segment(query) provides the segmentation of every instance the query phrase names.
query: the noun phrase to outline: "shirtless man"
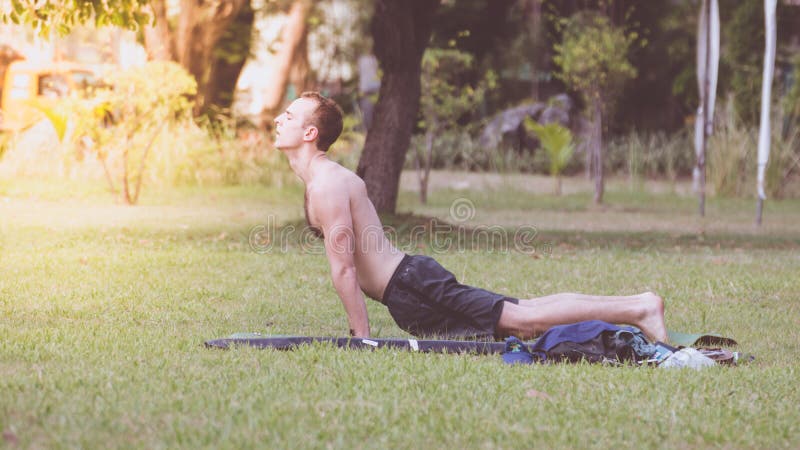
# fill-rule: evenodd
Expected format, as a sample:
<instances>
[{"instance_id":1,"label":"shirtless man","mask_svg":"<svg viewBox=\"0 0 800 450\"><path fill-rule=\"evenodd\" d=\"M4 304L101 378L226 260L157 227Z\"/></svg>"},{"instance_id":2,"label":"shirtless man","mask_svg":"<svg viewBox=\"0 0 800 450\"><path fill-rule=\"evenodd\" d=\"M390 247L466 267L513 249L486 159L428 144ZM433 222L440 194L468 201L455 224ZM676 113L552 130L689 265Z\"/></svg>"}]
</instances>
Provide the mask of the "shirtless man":
<instances>
[{"instance_id":1,"label":"shirtless man","mask_svg":"<svg viewBox=\"0 0 800 450\"><path fill-rule=\"evenodd\" d=\"M367 194L365 183L356 174L327 158L326 151L342 132L342 113L336 102L310 91L294 101L276 120L275 146L285 153L292 168L306 186L305 202L306 218L310 227L322 236L334 286L343 304L349 323L351 335L363 338L371 336L364 294L386 305L391 315L401 328L416 336L435 336L449 338L500 338L513 335L525 340L542 333L552 326L594 319L637 326L652 340L666 341L662 298L650 292L631 296L598 296L564 293L529 299L516 299L458 283L454 276L429 256L407 255L393 246L385 236L377 213Z\"/></svg>"}]
</instances>

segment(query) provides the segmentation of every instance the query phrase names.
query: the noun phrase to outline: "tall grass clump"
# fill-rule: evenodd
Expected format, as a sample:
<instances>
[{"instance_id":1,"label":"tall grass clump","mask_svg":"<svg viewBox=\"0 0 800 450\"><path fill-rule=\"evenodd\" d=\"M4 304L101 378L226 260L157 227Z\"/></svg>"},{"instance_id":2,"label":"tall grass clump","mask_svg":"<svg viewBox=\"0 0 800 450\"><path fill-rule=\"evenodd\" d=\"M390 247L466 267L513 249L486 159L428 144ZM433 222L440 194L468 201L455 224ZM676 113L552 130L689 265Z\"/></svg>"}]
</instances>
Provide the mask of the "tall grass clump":
<instances>
[{"instance_id":1,"label":"tall grass clump","mask_svg":"<svg viewBox=\"0 0 800 450\"><path fill-rule=\"evenodd\" d=\"M233 120L218 116L212 121L201 120L183 122L174 133L166 133L160 136L158 144L161 151L155 152L151 167L150 180L153 184L175 186L204 186L257 184L275 186L282 186L289 177L289 166L277 150L272 149L268 138L256 130L238 130L234 127Z\"/></svg>"},{"instance_id":2,"label":"tall grass clump","mask_svg":"<svg viewBox=\"0 0 800 450\"><path fill-rule=\"evenodd\" d=\"M638 188L645 178L665 177L674 183L679 177L690 175L694 162L694 152L691 140L686 130L682 130L671 134L660 132L640 132L634 131L611 140L608 145L606 162L608 170L612 173L627 176L630 182L631 188Z\"/></svg>"},{"instance_id":3,"label":"tall grass clump","mask_svg":"<svg viewBox=\"0 0 800 450\"><path fill-rule=\"evenodd\" d=\"M765 187L767 195L774 198L800 197L800 159L800 128L795 124L786 127L785 133L778 133L777 127L773 129L772 144L770 158L765 175Z\"/></svg>"},{"instance_id":4,"label":"tall grass clump","mask_svg":"<svg viewBox=\"0 0 800 450\"><path fill-rule=\"evenodd\" d=\"M727 197L735 197L754 193L754 189L757 158L757 129L747 125L738 118L732 101L728 101L721 106L716 116L714 132L708 141L706 158L707 162L707 178L716 195Z\"/></svg>"},{"instance_id":5,"label":"tall grass clump","mask_svg":"<svg viewBox=\"0 0 800 450\"><path fill-rule=\"evenodd\" d=\"M405 163L405 169L412 171L415 167L414 160L417 152L423 152L430 143L432 149L431 156L431 167L435 169L454 170L461 170L475 172L528 173L548 173L549 163L548 158L544 151L532 150L501 142L497 146L487 147L482 145L474 130L480 129L480 122L472 125L448 130L433 138L430 142L426 142L426 136L422 134L412 136L411 145Z\"/></svg>"},{"instance_id":6,"label":"tall grass clump","mask_svg":"<svg viewBox=\"0 0 800 450\"><path fill-rule=\"evenodd\" d=\"M749 126L739 119L733 107L733 102L729 101L722 108L715 121L715 132L709 140L707 157L708 165L708 179L717 195L729 197L755 196L757 175L758 153L758 124ZM765 189L768 197L779 198L795 196L800 193L795 182L800 174L800 130L796 121L777 105L773 105L770 154L765 176Z\"/></svg>"}]
</instances>

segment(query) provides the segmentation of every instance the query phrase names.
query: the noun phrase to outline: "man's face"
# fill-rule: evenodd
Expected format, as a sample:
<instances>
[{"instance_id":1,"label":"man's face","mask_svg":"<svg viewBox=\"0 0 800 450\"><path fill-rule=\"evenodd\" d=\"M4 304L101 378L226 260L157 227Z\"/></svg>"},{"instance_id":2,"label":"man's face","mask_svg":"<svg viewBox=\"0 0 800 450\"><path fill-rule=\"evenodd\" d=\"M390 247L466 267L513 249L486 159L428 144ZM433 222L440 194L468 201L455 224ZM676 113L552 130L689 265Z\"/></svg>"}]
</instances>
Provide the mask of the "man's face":
<instances>
[{"instance_id":1,"label":"man's face","mask_svg":"<svg viewBox=\"0 0 800 450\"><path fill-rule=\"evenodd\" d=\"M275 147L279 149L290 148L297 148L304 142L312 140L317 134L309 135L310 130L313 126L304 126L305 121L313 112L316 107L316 102L310 99L300 98L291 103L287 109L275 119Z\"/></svg>"}]
</instances>

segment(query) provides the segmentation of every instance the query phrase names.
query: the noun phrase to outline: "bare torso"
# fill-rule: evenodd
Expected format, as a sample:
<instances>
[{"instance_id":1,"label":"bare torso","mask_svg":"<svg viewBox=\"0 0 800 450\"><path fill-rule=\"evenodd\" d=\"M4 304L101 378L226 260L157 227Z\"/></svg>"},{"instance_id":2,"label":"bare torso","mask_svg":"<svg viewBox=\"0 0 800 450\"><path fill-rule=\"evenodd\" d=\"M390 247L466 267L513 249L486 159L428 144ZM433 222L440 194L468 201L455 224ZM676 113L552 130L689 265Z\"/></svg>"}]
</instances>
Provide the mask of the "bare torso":
<instances>
[{"instance_id":1,"label":"bare torso","mask_svg":"<svg viewBox=\"0 0 800 450\"><path fill-rule=\"evenodd\" d=\"M349 199L349 207L355 241L353 257L359 285L364 294L376 300L382 300L384 291L391 277L405 254L394 246L385 236L382 225L373 204L369 199L363 180L349 170L334 162L326 160L315 167L313 177L306 187L306 218L309 225L320 230L321 224L315 219L314 202L326 199L334 189L346 193L346 198ZM307 194L316 190L316 195L311 196ZM348 205L342 205L343 209Z\"/></svg>"}]
</instances>

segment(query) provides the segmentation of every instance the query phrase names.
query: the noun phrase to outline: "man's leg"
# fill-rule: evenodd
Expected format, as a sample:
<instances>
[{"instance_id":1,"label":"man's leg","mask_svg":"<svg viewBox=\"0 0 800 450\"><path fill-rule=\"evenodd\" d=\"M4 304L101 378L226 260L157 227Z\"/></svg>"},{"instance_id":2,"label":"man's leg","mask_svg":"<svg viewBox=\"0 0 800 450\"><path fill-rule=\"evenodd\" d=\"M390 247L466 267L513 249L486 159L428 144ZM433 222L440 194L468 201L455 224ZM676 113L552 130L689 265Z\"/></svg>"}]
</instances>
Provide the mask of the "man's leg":
<instances>
[{"instance_id":1,"label":"man's leg","mask_svg":"<svg viewBox=\"0 0 800 450\"><path fill-rule=\"evenodd\" d=\"M647 292L642 294L630 296L597 296L569 293L556 294L538 298L520 300L519 305L509 303L505 304L497 326L500 335L514 335L524 339L528 339L542 333L553 326L589 320L600 320L611 323L621 323L633 325L641 329L650 339L666 341L667 337L663 312L663 300L655 294Z\"/></svg>"}]
</instances>

